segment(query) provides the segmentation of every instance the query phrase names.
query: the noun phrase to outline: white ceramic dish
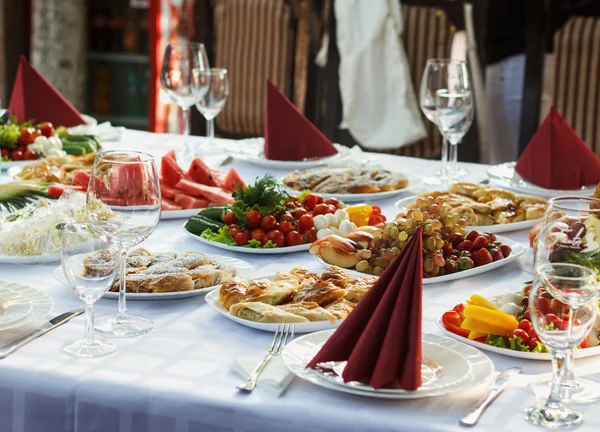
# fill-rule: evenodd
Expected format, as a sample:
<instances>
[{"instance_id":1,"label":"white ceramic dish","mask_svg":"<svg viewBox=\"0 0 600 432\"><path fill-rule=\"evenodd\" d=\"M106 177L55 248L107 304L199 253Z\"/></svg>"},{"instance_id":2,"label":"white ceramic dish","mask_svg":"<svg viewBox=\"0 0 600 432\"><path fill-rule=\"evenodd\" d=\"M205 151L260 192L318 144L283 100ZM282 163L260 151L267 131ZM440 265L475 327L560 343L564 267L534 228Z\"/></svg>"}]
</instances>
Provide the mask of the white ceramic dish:
<instances>
[{"instance_id":1,"label":"white ceramic dish","mask_svg":"<svg viewBox=\"0 0 600 432\"><path fill-rule=\"evenodd\" d=\"M363 385L357 386L351 382L346 384L324 377L322 373L305 368L309 361L332 334L335 330L329 330L316 333L312 333L295 339L287 345L282 355L283 362L294 374L300 378L328 389L368 397L392 399L412 399L445 395L465 391L480 386L489 384L494 377L494 365L486 355L475 349L446 337L427 333L423 333L424 353L427 348L428 353L435 355L435 346L440 347L439 355L443 355L442 348L446 350L444 353L452 352L466 359L471 370L464 378L464 367L448 364L448 371L450 375L446 383L440 381L438 386L435 381L412 392L386 389L378 390ZM452 381L452 374L456 374L455 382L448 385L448 381Z\"/></svg>"},{"instance_id":2,"label":"white ceramic dish","mask_svg":"<svg viewBox=\"0 0 600 432\"><path fill-rule=\"evenodd\" d=\"M222 249L234 252L262 255L279 254L308 251L311 245L310 244L306 244L294 246L288 246L281 248L255 248L235 246L230 246L222 243L210 241L201 237L191 233L184 228L183 229L185 233L192 238L202 243Z\"/></svg>"},{"instance_id":3,"label":"white ceramic dish","mask_svg":"<svg viewBox=\"0 0 600 432\"><path fill-rule=\"evenodd\" d=\"M24 319L34 310L30 300L17 292L4 287L0 287L0 328L8 326Z\"/></svg>"},{"instance_id":4,"label":"white ceramic dish","mask_svg":"<svg viewBox=\"0 0 600 432\"><path fill-rule=\"evenodd\" d=\"M482 232L500 233L517 231L531 228L543 220L541 218L526 221L504 224L480 226L467 226L466 231L474 230ZM416 202L416 196L411 196L400 200L395 203L395 206L398 211L404 211L409 204Z\"/></svg>"},{"instance_id":5,"label":"white ceramic dish","mask_svg":"<svg viewBox=\"0 0 600 432\"><path fill-rule=\"evenodd\" d=\"M171 300L182 299L204 295L220 287L219 285L188 291L157 293L127 293L127 300L138 301ZM209 258L213 259L219 264L228 265L236 268L236 276L247 278L251 276L255 268L245 261L229 257L217 255L207 255ZM54 275L55 279L62 284L69 285L63 272L62 266L55 268ZM109 299L118 300L119 292L108 292L102 297Z\"/></svg>"},{"instance_id":6,"label":"white ceramic dish","mask_svg":"<svg viewBox=\"0 0 600 432\"><path fill-rule=\"evenodd\" d=\"M411 191L420 187L422 183L422 179L418 176L410 174L403 174L408 180L408 185L406 188L389 191L373 193L355 194L331 193L333 194L314 192L325 198L335 198L347 203L352 202L367 202L385 199L407 192ZM290 188L286 188L291 193L298 194L302 191L297 191Z\"/></svg>"},{"instance_id":7,"label":"white ceramic dish","mask_svg":"<svg viewBox=\"0 0 600 432\"><path fill-rule=\"evenodd\" d=\"M183 218L188 219L192 216L197 215L203 208L199 208L197 209L174 210L166 211L161 211L160 220L183 219Z\"/></svg>"},{"instance_id":8,"label":"white ceramic dish","mask_svg":"<svg viewBox=\"0 0 600 432\"><path fill-rule=\"evenodd\" d=\"M35 160L25 160L23 161L0 161L0 171L4 170L17 169L13 172L17 173L21 171L23 167L24 167L37 161ZM9 175L13 176L14 178L14 175L9 171Z\"/></svg>"},{"instance_id":9,"label":"white ceramic dish","mask_svg":"<svg viewBox=\"0 0 600 432\"><path fill-rule=\"evenodd\" d=\"M495 165L488 169L487 173L489 178L493 183L518 192L524 194L534 195L546 198L550 198L558 196L591 196L597 185L591 185L575 190L556 190L548 189L537 186L522 179L520 175L514 169L516 162L508 162L503 164Z\"/></svg>"},{"instance_id":10,"label":"white ceramic dish","mask_svg":"<svg viewBox=\"0 0 600 432\"><path fill-rule=\"evenodd\" d=\"M350 148L337 144L334 145L338 153L331 156L313 160L291 161L282 161L266 159L264 155L264 138L261 137L257 138L252 138L239 141L234 144L221 143L221 148L233 158L245 161L264 168L283 169L306 169L326 165L333 162L338 162L351 157Z\"/></svg>"},{"instance_id":11,"label":"white ceramic dish","mask_svg":"<svg viewBox=\"0 0 600 432\"><path fill-rule=\"evenodd\" d=\"M509 257L478 267L472 269L432 278L423 278L423 285L435 284L464 278L477 275L503 266L517 260L520 256L524 254L526 250L521 244L505 237L500 236L496 236L497 240L511 247L512 251ZM322 258L316 255L313 255L316 260L325 265L330 266Z\"/></svg>"},{"instance_id":12,"label":"white ceramic dish","mask_svg":"<svg viewBox=\"0 0 600 432\"><path fill-rule=\"evenodd\" d=\"M26 298L32 304L32 311L23 319L17 321L0 328L2 331L27 325L35 322L46 316L52 309L54 305L54 302L50 296L44 292L35 288L29 286L7 281L0 280L0 288L6 288L15 292L16 292Z\"/></svg>"},{"instance_id":13,"label":"white ceramic dish","mask_svg":"<svg viewBox=\"0 0 600 432\"><path fill-rule=\"evenodd\" d=\"M48 263L57 262L61 260L61 252L57 253L45 255L27 256L14 256L0 255L0 264L43 264Z\"/></svg>"}]
</instances>

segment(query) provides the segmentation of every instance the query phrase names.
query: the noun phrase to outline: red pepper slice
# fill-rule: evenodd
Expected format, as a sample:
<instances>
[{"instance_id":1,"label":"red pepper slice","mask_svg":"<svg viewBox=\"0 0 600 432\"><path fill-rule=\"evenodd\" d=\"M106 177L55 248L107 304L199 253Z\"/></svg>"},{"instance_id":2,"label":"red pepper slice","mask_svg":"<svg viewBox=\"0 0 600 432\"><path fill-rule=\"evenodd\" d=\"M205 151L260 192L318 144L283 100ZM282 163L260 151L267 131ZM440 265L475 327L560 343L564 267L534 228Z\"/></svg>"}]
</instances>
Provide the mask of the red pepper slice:
<instances>
[{"instance_id":1,"label":"red pepper slice","mask_svg":"<svg viewBox=\"0 0 600 432\"><path fill-rule=\"evenodd\" d=\"M445 328L449 331L453 333L463 337L468 338L470 331L462 328L460 326L463 320L458 312L453 310L447 312L443 314L442 319Z\"/></svg>"},{"instance_id":2,"label":"red pepper slice","mask_svg":"<svg viewBox=\"0 0 600 432\"><path fill-rule=\"evenodd\" d=\"M462 303L457 305L453 308L453 311L457 312L461 318L461 323L466 317L464 313L465 305Z\"/></svg>"}]
</instances>

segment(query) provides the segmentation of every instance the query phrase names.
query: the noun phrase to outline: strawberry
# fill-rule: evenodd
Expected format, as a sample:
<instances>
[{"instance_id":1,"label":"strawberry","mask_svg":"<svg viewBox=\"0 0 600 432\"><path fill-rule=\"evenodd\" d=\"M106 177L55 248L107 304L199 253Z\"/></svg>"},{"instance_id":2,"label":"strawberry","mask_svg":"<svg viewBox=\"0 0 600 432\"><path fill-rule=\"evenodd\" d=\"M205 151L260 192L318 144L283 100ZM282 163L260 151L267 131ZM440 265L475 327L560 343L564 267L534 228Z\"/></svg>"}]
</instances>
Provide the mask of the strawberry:
<instances>
[{"instance_id":1,"label":"strawberry","mask_svg":"<svg viewBox=\"0 0 600 432\"><path fill-rule=\"evenodd\" d=\"M480 235L473 240L472 248L476 250L480 249L480 248L484 247L484 248L488 246L488 242L487 238L482 235Z\"/></svg>"},{"instance_id":2,"label":"strawberry","mask_svg":"<svg viewBox=\"0 0 600 432\"><path fill-rule=\"evenodd\" d=\"M512 250L508 245L503 244L500 246L500 250L504 258L508 257L511 254Z\"/></svg>"},{"instance_id":3,"label":"strawberry","mask_svg":"<svg viewBox=\"0 0 600 432\"><path fill-rule=\"evenodd\" d=\"M501 251L497 248L491 248L489 251L491 254L493 261L497 261L504 258L504 257Z\"/></svg>"},{"instance_id":4,"label":"strawberry","mask_svg":"<svg viewBox=\"0 0 600 432\"><path fill-rule=\"evenodd\" d=\"M446 255L451 255L453 250L452 244L446 242L442 248L443 253Z\"/></svg>"},{"instance_id":5,"label":"strawberry","mask_svg":"<svg viewBox=\"0 0 600 432\"><path fill-rule=\"evenodd\" d=\"M479 250L472 252L472 258L476 267L488 264L492 262L493 262L493 260L492 256L488 250L484 248L479 249Z\"/></svg>"},{"instance_id":6,"label":"strawberry","mask_svg":"<svg viewBox=\"0 0 600 432\"><path fill-rule=\"evenodd\" d=\"M448 260L445 265L444 268L445 274L452 274L456 272L456 262Z\"/></svg>"},{"instance_id":7,"label":"strawberry","mask_svg":"<svg viewBox=\"0 0 600 432\"><path fill-rule=\"evenodd\" d=\"M457 249L460 251L470 251L472 248L472 241L468 240L464 240L464 241L459 244L458 243Z\"/></svg>"},{"instance_id":8,"label":"strawberry","mask_svg":"<svg viewBox=\"0 0 600 432\"><path fill-rule=\"evenodd\" d=\"M462 235L458 233L453 233L449 235L449 240L452 244L455 247L463 241L464 239Z\"/></svg>"},{"instance_id":9,"label":"strawberry","mask_svg":"<svg viewBox=\"0 0 600 432\"><path fill-rule=\"evenodd\" d=\"M493 233L489 232L484 232L485 235L489 238L490 242L490 243L495 241L497 240L495 235Z\"/></svg>"},{"instance_id":10,"label":"strawberry","mask_svg":"<svg viewBox=\"0 0 600 432\"><path fill-rule=\"evenodd\" d=\"M470 232L469 233L466 237L466 240L470 240L472 243L480 234L476 231L474 230Z\"/></svg>"}]
</instances>

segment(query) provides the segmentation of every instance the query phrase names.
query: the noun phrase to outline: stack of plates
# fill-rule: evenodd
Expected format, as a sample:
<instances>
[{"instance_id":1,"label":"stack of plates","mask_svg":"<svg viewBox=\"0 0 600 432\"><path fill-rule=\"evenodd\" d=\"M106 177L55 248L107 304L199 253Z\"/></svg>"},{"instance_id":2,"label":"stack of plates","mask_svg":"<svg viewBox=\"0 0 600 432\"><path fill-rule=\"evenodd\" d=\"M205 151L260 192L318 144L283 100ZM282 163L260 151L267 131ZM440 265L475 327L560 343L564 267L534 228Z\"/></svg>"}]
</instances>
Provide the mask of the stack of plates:
<instances>
[{"instance_id":1,"label":"stack of plates","mask_svg":"<svg viewBox=\"0 0 600 432\"><path fill-rule=\"evenodd\" d=\"M334 330L327 330L306 335L294 340L287 345L282 355L284 364L297 376L312 383L332 390L364 396L391 399L412 399L445 395L464 391L488 384L494 379L494 366L490 359L478 350L447 337L427 333L423 334L423 348L422 387L412 392L399 389L375 389L361 383L352 382L346 383L336 374L332 372L324 372L306 368L307 364L321 348L328 338L333 334Z\"/></svg>"},{"instance_id":2,"label":"stack of plates","mask_svg":"<svg viewBox=\"0 0 600 432\"><path fill-rule=\"evenodd\" d=\"M15 283L4 281L0 281L0 331L8 330L30 324L42 318L52 310L54 302L46 293L31 287Z\"/></svg>"}]
</instances>

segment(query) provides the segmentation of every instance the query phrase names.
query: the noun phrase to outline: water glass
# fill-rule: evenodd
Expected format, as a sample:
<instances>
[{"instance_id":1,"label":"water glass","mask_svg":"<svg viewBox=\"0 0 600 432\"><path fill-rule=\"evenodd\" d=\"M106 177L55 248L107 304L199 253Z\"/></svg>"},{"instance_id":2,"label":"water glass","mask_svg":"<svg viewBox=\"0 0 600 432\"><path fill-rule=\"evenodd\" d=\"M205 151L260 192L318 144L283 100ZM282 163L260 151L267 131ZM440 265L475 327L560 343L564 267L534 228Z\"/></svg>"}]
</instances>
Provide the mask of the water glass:
<instances>
[{"instance_id":1,"label":"water glass","mask_svg":"<svg viewBox=\"0 0 600 432\"><path fill-rule=\"evenodd\" d=\"M192 71L193 77L193 87L196 89L199 96L196 106L200 113L204 116L207 121L207 137L209 138L208 149L212 151L214 138L214 119L221 111L225 105L229 94L229 78L227 69L217 68L213 68L209 70L195 69ZM208 85L208 92L202 90Z\"/></svg>"}]
</instances>

